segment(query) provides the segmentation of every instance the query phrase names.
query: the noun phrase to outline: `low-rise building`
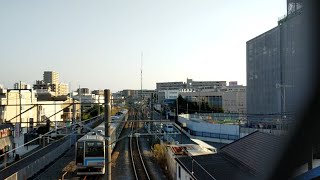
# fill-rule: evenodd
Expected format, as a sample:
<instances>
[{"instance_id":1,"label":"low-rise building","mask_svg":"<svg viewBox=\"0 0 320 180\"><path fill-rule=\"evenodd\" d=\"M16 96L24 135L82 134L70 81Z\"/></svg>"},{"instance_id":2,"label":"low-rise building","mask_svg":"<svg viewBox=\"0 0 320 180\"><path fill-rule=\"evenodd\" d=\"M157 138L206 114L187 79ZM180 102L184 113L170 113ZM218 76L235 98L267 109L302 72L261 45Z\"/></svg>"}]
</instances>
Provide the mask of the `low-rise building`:
<instances>
[{"instance_id":1,"label":"low-rise building","mask_svg":"<svg viewBox=\"0 0 320 180\"><path fill-rule=\"evenodd\" d=\"M0 124L5 122L12 123L16 127L26 128L27 127L31 128L44 123L49 119L52 123L57 122L57 125L61 125L61 124L66 118L63 117L64 112L63 108L67 107L71 100L67 101L67 97L53 97L49 92L48 96L43 94L39 95L34 90L28 89L0 89ZM73 112L72 110L69 111Z\"/></svg>"},{"instance_id":2,"label":"low-rise building","mask_svg":"<svg viewBox=\"0 0 320 180\"><path fill-rule=\"evenodd\" d=\"M86 88L83 89L85 90L81 90L84 93L72 92L70 97L80 102L82 107L84 110L92 108L95 104L98 104L103 105L104 103L104 97L103 95L89 94L91 93L87 94L87 92L90 92L84 89L88 89Z\"/></svg>"},{"instance_id":3,"label":"low-rise building","mask_svg":"<svg viewBox=\"0 0 320 180\"><path fill-rule=\"evenodd\" d=\"M283 143L283 139L279 136L269 134L256 131L253 133L240 139L221 148L218 153L214 154L195 156L184 156L175 158L177 163L176 170L177 173L175 179L181 180L200 179L218 179L216 180L225 179L266 179L273 169L277 159L276 153L280 153Z\"/></svg>"},{"instance_id":4,"label":"low-rise building","mask_svg":"<svg viewBox=\"0 0 320 180\"><path fill-rule=\"evenodd\" d=\"M104 96L104 90L94 90L90 93L97 95Z\"/></svg>"},{"instance_id":5,"label":"low-rise building","mask_svg":"<svg viewBox=\"0 0 320 180\"><path fill-rule=\"evenodd\" d=\"M65 102L66 101L38 101L39 110L39 114L40 118L38 119L37 119L36 123L43 123L47 121L45 120L50 120L52 126L61 126L65 125L62 123L64 122L63 117L63 113L64 115L63 109ZM36 116L35 117L36 119Z\"/></svg>"},{"instance_id":6,"label":"low-rise building","mask_svg":"<svg viewBox=\"0 0 320 180\"><path fill-rule=\"evenodd\" d=\"M69 88L68 84L63 83L59 83L58 86L57 96L67 95L69 92Z\"/></svg>"},{"instance_id":7,"label":"low-rise building","mask_svg":"<svg viewBox=\"0 0 320 180\"><path fill-rule=\"evenodd\" d=\"M19 83L15 83L13 88L16 89L31 89L31 86L29 84L21 82L17 82Z\"/></svg>"},{"instance_id":8,"label":"low-rise building","mask_svg":"<svg viewBox=\"0 0 320 180\"><path fill-rule=\"evenodd\" d=\"M223 97L223 92L217 91L200 91L198 92L181 92L180 95L188 101L191 102L195 102L198 104L204 103L208 103L209 106L213 108L213 107L217 109L223 109L223 105L222 101Z\"/></svg>"},{"instance_id":9,"label":"low-rise building","mask_svg":"<svg viewBox=\"0 0 320 180\"><path fill-rule=\"evenodd\" d=\"M119 92L120 93L119 96L121 96L129 103L133 103L141 101L141 97L144 101L145 100L151 99L152 95L152 94L156 94L156 91L154 90L148 90L146 89L134 90L127 89Z\"/></svg>"},{"instance_id":10,"label":"low-rise building","mask_svg":"<svg viewBox=\"0 0 320 180\"><path fill-rule=\"evenodd\" d=\"M37 103L37 99L34 91L32 90L27 90L23 89L19 90L13 89L2 89L0 105L1 107L0 113L1 121L4 122L9 122L14 124L16 123L20 123L22 128L23 127L27 127L29 126L28 122L31 120L34 120L37 114L36 107L35 109L33 105ZM20 115L21 112L21 117Z\"/></svg>"},{"instance_id":11,"label":"low-rise building","mask_svg":"<svg viewBox=\"0 0 320 180\"><path fill-rule=\"evenodd\" d=\"M203 103L201 102L207 103L211 107L220 108L226 113L242 113L242 114L246 113L246 86L236 85L238 86L227 86L219 88L213 89L205 89L197 91L186 91L180 92L180 95L184 98L190 102Z\"/></svg>"},{"instance_id":12,"label":"low-rise building","mask_svg":"<svg viewBox=\"0 0 320 180\"><path fill-rule=\"evenodd\" d=\"M177 162L175 159L179 157L195 156L212 154L216 153L216 149L214 147L210 146L210 148L208 148L209 144L207 147L201 147L200 145L196 144L182 144L178 145L167 145L166 157L167 161L168 169L172 179L175 179L177 175Z\"/></svg>"},{"instance_id":13,"label":"low-rise building","mask_svg":"<svg viewBox=\"0 0 320 180\"><path fill-rule=\"evenodd\" d=\"M222 107L225 113L240 113L245 114L246 112L246 86L242 86L236 85L238 86L228 86L223 89L222 103Z\"/></svg>"}]
</instances>

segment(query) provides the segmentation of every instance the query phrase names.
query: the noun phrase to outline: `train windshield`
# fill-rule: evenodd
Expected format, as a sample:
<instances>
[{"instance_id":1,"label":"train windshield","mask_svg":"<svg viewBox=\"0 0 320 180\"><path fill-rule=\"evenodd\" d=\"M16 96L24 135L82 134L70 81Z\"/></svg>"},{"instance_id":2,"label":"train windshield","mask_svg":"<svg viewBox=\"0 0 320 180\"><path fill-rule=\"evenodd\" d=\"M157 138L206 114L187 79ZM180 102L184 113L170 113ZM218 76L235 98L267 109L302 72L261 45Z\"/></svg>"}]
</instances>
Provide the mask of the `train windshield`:
<instances>
[{"instance_id":1,"label":"train windshield","mask_svg":"<svg viewBox=\"0 0 320 180\"><path fill-rule=\"evenodd\" d=\"M77 145L76 160L76 164L83 164L84 152L84 143L82 142L78 142Z\"/></svg>"},{"instance_id":2,"label":"train windshield","mask_svg":"<svg viewBox=\"0 0 320 180\"><path fill-rule=\"evenodd\" d=\"M86 146L85 149L86 147L85 156L88 157L104 157L104 150L103 143L101 142L86 142Z\"/></svg>"}]
</instances>

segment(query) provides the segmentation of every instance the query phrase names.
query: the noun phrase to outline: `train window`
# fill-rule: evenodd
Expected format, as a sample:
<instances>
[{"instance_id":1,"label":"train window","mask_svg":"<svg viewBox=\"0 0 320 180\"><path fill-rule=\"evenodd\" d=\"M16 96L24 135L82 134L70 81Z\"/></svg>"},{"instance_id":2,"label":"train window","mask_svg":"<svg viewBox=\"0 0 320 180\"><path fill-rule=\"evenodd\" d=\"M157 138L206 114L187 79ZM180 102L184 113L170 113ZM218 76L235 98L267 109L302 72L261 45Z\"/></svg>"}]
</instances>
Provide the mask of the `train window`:
<instances>
[{"instance_id":1,"label":"train window","mask_svg":"<svg viewBox=\"0 0 320 180\"><path fill-rule=\"evenodd\" d=\"M84 156L84 143L82 142L78 142L77 145L76 159L76 163L77 165L81 165L83 164Z\"/></svg>"},{"instance_id":2,"label":"train window","mask_svg":"<svg viewBox=\"0 0 320 180\"><path fill-rule=\"evenodd\" d=\"M103 143L99 142L86 142L86 149L85 156L88 157L103 157L104 155L104 150Z\"/></svg>"}]
</instances>

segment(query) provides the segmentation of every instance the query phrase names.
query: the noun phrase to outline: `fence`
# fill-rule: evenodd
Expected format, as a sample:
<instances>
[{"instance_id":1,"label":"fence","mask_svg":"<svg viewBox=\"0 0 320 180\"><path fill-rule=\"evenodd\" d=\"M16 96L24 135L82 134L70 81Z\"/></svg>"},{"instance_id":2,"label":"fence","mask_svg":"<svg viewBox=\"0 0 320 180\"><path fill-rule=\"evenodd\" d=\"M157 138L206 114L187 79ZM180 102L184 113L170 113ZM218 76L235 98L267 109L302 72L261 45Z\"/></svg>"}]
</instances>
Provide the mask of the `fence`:
<instances>
[{"instance_id":1,"label":"fence","mask_svg":"<svg viewBox=\"0 0 320 180\"><path fill-rule=\"evenodd\" d=\"M56 147L50 151L50 152L35 160L31 163L13 174L5 179L6 180L29 179L28 178L32 177L37 174L37 173L43 169L52 162L54 161L71 147L76 141L76 136L77 135L73 134L69 136L71 137L67 137L61 140L61 141L65 141L62 144ZM50 144L47 148L48 148L52 147L51 146Z\"/></svg>"},{"instance_id":2,"label":"fence","mask_svg":"<svg viewBox=\"0 0 320 180\"><path fill-rule=\"evenodd\" d=\"M235 140L239 139L239 135L224 134L220 133L215 133L205 132L193 131L188 129L189 134L193 136L203 137L214 138L229 140Z\"/></svg>"}]
</instances>

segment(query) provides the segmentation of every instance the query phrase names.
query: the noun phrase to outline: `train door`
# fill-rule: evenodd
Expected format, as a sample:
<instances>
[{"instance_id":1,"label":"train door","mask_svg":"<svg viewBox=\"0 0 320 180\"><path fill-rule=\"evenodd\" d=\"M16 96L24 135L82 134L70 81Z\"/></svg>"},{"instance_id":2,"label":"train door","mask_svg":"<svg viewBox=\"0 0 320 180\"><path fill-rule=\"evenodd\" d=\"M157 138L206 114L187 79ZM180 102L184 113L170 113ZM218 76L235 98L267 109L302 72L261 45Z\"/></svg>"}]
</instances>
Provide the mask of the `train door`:
<instances>
[{"instance_id":1,"label":"train door","mask_svg":"<svg viewBox=\"0 0 320 180\"><path fill-rule=\"evenodd\" d=\"M76 165L80 165L80 166L84 165L84 142L78 142L76 146L77 146L76 149L77 150L76 153Z\"/></svg>"}]
</instances>

